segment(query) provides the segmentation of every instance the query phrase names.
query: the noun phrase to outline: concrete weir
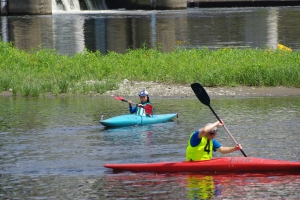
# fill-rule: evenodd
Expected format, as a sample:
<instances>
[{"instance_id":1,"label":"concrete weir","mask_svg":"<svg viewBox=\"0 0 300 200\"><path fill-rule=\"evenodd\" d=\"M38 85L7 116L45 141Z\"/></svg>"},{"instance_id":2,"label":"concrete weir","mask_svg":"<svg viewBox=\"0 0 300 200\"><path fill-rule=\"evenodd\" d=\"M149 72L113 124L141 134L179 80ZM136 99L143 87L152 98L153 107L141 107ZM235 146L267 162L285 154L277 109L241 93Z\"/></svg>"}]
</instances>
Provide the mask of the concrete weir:
<instances>
[{"instance_id":1,"label":"concrete weir","mask_svg":"<svg viewBox=\"0 0 300 200\"><path fill-rule=\"evenodd\" d=\"M183 9L187 8L187 4L186 0L152 0L149 2L153 2L155 6L154 9L159 9L163 10L170 9Z\"/></svg>"},{"instance_id":2,"label":"concrete weir","mask_svg":"<svg viewBox=\"0 0 300 200\"><path fill-rule=\"evenodd\" d=\"M8 11L8 15L51 15L52 13L52 1L50 0L8 0Z\"/></svg>"},{"instance_id":3,"label":"concrete weir","mask_svg":"<svg viewBox=\"0 0 300 200\"><path fill-rule=\"evenodd\" d=\"M153 10L161 10L180 9L186 9L187 7L187 1L185 0L109 0L111 1L106 1L107 6L111 9L115 9L124 8L130 10L136 9Z\"/></svg>"}]
</instances>

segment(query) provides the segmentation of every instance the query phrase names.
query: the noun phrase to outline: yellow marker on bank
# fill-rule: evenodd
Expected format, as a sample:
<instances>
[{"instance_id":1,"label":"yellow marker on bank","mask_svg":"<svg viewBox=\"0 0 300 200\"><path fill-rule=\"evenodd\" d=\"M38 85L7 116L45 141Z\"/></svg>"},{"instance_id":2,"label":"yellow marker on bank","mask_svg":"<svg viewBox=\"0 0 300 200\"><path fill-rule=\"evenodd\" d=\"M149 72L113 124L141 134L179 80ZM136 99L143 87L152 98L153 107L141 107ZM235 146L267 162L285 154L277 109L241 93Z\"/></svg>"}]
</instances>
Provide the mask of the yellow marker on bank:
<instances>
[{"instance_id":1,"label":"yellow marker on bank","mask_svg":"<svg viewBox=\"0 0 300 200\"><path fill-rule=\"evenodd\" d=\"M278 46L278 49L288 51L288 52L292 52L292 49L289 48L281 44L276 45Z\"/></svg>"}]
</instances>

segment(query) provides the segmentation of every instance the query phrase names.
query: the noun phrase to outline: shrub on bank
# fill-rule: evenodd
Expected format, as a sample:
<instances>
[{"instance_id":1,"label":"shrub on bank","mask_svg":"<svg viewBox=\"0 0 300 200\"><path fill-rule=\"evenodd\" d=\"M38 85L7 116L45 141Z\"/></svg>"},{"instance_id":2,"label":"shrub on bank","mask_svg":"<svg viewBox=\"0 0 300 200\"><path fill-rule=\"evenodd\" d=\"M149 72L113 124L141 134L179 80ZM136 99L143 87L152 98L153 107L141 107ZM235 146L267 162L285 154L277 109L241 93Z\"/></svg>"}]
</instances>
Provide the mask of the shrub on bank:
<instances>
[{"instance_id":1,"label":"shrub on bank","mask_svg":"<svg viewBox=\"0 0 300 200\"><path fill-rule=\"evenodd\" d=\"M8 90L12 90L14 95L31 96L39 96L40 94L51 93L57 95L61 93L82 94L92 94L97 93L101 94L112 89L117 89L119 82L124 79L132 81L151 81L165 83L188 84L195 82L199 82L205 86L277 86L300 87L300 51L289 52L280 50L264 49L253 49L249 48L243 49L231 48L227 48L216 50L210 50L206 48L188 50L180 48L176 49L174 52L164 53L157 49L153 49L143 48L134 50L128 49L125 54L119 54L114 52L110 52L104 55L98 51L92 52L86 50L82 53L72 56L60 55L56 51L49 49L44 49L34 52L28 52L16 49L11 43L0 42L0 91Z\"/></svg>"}]
</instances>

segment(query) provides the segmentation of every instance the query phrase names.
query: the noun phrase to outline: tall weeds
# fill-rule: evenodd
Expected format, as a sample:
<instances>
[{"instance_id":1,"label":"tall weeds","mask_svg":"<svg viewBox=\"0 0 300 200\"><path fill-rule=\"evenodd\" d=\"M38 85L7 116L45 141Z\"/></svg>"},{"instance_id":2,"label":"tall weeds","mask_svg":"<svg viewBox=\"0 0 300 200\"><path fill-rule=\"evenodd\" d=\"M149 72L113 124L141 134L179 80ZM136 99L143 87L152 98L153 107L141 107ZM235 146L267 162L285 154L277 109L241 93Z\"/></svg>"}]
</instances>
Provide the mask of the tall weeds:
<instances>
[{"instance_id":1,"label":"tall weeds","mask_svg":"<svg viewBox=\"0 0 300 200\"><path fill-rule=\"evenodd\" d=\"M117 88L120 81L124 79L139 81L150 81L166 83L188 84L195 81L200 82L205 86L277 86L300 87L300 51L291 52L269 49L254 49L248 48L244 49L228 48L217 50L210 50L206 48L188 50L181 48L176 48L174 52L164 53L158 49L152 49L145 47L135 50L128 49L125 54L119 54L114 52L110 52L104 55L99 52L91 52L86 50L82 53L71 56L59 55L56 51L48 49L43 49L36 52L28 52L19 50L14 47L12 43L8 43L0 42L0 91L7 90L12 90L14 95L33 96L38 96L42 93L52 93L56 95L63 93L80 94L103 93L109 90Z\"/></svg>"}]
</instances>

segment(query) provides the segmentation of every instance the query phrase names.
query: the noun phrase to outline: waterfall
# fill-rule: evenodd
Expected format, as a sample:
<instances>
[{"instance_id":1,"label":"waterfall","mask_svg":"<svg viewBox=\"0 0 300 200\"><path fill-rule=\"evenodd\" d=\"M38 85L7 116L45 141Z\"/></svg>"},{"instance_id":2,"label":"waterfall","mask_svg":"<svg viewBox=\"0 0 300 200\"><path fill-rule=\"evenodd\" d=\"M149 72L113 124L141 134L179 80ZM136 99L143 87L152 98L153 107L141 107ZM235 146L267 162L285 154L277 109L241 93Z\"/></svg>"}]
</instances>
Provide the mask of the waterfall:
<instances>
[{"instance_id":1,"label":"waterfall","mask_svg":"<svg viewBox=\"0 0 300 200\"><path fill-rule=\"evenodd\" d=\"M105 1L106 0L52 0L52 10L55 11L69 11L88 10L106 10L107 8Z\"/></svg>"}]
</instances>

